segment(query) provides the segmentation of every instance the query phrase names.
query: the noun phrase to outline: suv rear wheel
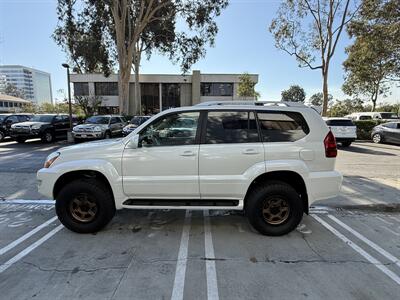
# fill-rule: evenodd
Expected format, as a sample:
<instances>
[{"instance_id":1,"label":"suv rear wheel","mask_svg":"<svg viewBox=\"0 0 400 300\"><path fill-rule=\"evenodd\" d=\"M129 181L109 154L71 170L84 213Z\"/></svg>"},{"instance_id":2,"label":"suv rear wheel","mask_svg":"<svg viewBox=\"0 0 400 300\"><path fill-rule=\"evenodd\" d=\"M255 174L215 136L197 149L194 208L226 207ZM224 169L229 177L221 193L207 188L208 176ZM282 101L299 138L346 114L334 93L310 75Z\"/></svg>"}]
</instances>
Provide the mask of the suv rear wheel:
<instances>
[{"instance_id":1,"label":"suv rear wheel","mask_svg":"<svg viewBox=\"0 0 400 300\"><path fill-rule=\"evenodd\" d=\"M376 143L380 143L382 142L382 138L381 134L377 133L375 133L372 138L373 142Z\"/></svg>"},{"instance_id":2,"label":"suv rear wheel","mask_svg":"<svg viewBox=\"0 0 400 300\"><path fill-rule=\"evenodd\" d=\"M54 136L52 132L48 130L44 132L41 138L43 142L50 143L54 141Z\"/></svg>"},{"instance_id":3,"label":"suv rear wheel","mask_svg":"<svg viewBox=\"0 0 400 300\"><path fill-rule=\"evenodd\" d=\"M264 185L253 188L246 200L246 215L251 225L261 234L273 236L280 236L289 233L298 226L302 218L304 209L301 198L294 188L285 182L277 181L268 181Z\"/></svg>"},{"instance_id":4,"label":"suv rear wheel","mask_svg":"<svg viewBox=\"0 0 400 300\"><path fill-rule=\"evenodd\" d=\"M99 231L109 223L115 214L115 206L111 192L104 188L104 184L92 179L84 180L80 179L72 182L63 187L57 196L55 206L57 215L62 224L69 229L75 232L82 233L91 233Z\"/></svg>"}]
</instances>

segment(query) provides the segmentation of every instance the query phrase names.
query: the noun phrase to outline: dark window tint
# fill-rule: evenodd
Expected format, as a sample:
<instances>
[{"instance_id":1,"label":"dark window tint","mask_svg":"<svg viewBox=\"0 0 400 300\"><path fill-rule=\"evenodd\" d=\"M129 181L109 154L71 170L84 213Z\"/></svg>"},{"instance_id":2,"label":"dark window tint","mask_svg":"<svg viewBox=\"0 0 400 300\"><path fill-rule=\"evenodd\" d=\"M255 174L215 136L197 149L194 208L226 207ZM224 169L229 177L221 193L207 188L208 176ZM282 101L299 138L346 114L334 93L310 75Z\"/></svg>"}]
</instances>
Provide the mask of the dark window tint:
<instances>
[{"instance_id":1,"label":"dark window tint","mask_svg":"<svg viewBox=\"0 0 400 300\"><path fill-rule=\"evenodd\" d=\"M290 142L298 140L304 137L309 133L309 129L306 122L301 114L292 112L266 112L264 113L257 113L258 117L263 141L268 142Z\"/></svg>"},{"instance_id":2,"label":"dark window tint","mask_svg":"<svg viewBox=\"0 0 400 300\"><path fill-rule=\"evenodd\" d=\"M30 119L29 116L24 115L20 115L19 117L18 115L19 122L24 122L29 120Z\"/></svg>"},{"instance_id":3,"label":"dark window tint","mask_svg":"<svg viewBox=\"0 0 400 300\"><path fill-rule=\"evenodd\" d=\"M120 119L116 117L112 117L110 123L111 124L115 124L121 122L118 120Z\"/></svg>"},{"instance_id":4,"label":"dark window tint","mask_svg":"<svg viewBox=\"0 0 400 300\"><path fill-rule=\"evenodd\" d=\"M209 144L228 143L247 143L258 142L259 138L255 118L253 112L236 112L216 111L208 112L205 142Z\"/></svg>"},{"instance_id":5,"label":"dark window tint","mask_svg":"<svg viewBox=\"0 0 400 300\"><path fill-rule=\"evenodd\" d=\"M9 122L14 123L20 122L19 121L17 116L16 116L12 116L8 117L6 122L11 123Z\"/></svg>"},{"instance_id":6,"label":"dark window tint","mask_svg":"<svg viewBox=\"0 0 400 300\"><path fill-rule=\"evenodd\" d=\"M87 82L78 82L74 83L74 95L77 96L88 96L89 94L89 86Z\"/></svg>"},{"instance_id":7,"label":"dark window tint","mask_svg":"<svg viewBox=\"0 0 400 300\"><path fill-rule=\"evenodd\" d=\"M95 85L95 95L104 96L118 96L118 83L116 82L96 82Z\"/></svg>"},{"instance_id":8,"label":"dark window tint","mask_svg":"<svg viewBox=\"0 0 400 300\"><path fill-rule=\"evenodd\" d=\"M359 120L370 120L373 118L370 116L361 116L360 115Z\"/></svg>"},{"instance_id":9,"label":"dark window tint","mask_svg":"<svg viewBox=\"0 0 400 300\"><path fill-rule=\"evenodd\" d=\"M348 120L327 120L326 123L328 126L355 126L351 120L350 119Z\"/></svg>"},{"instance_id":10,"label":"dark window tint","mask_svg":"<svg viewBox=\"0 0 400 300\"><path fill-rule=\"evenodd\" d=\"M395 113L380 113L382 119L397 119L399 118L397 114Z\"/></svg>"},{"instance_id":11,"label":"dark window tint","mask_svg":"<svg viewBox=\"0 0 400 300\"><path fill-rule=\"evenodd\" d=\"M150 124L145 128L144 128L140 134L140 142L143 147L166 146L174 146L195 144L195 141L199 116L199 112L184 112L186 113L172 114L158 119Z\"/></svg>"},{"instance_id":12,"label":"dark window tint","mask_svg":"<svg viewBox=\"0 0 400 300\"><path fill-rule=\"evenodd\" d=\"M233 83L201 83L201 96L233 96Z\"/></svg>"}]
</instances>

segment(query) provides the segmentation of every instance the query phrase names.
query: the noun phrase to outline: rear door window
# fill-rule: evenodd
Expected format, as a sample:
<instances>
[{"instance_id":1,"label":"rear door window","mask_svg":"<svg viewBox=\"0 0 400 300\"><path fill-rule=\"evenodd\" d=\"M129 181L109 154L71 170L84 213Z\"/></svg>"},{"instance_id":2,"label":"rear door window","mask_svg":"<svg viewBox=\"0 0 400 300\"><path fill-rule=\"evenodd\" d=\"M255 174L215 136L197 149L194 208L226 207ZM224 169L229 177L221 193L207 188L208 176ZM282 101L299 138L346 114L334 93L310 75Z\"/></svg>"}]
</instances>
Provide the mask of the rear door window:
<instances>
[{"instance_id":1,"label":"rear door window","mask_svg":"<svg viewBox=\"0 0 400 300\"><path fill-rule=\"evenodd\" d=\"M274 112L265 112L257 113L262 138L264 142L291 142L296 141L306 136L309 132L309 128L304 118L300 113L292 112Z\"/></svg>"},{"instance_id":2,"label":"rear door window","mask_svg":"<svg viewBox=\"0 0 400 300\"><path fill-rule=\"evenodd\" d=\"M253 112L231 111L210 111L208 114L206 129L205 140L206 144L240 143L246 143L259 142L258 132L255 117Z\"/></svg>"}]
</instances>

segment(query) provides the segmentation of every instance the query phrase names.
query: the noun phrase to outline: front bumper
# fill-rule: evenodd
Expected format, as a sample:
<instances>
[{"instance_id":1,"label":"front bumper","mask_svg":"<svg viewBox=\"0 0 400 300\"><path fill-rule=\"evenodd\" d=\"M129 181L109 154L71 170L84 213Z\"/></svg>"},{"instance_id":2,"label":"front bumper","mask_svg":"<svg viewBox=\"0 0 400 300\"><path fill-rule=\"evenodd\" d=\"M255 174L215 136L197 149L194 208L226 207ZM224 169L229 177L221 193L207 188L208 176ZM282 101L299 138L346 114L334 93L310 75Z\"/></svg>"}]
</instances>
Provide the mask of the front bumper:
<instances>
[{"instance_id":1,"label":"front bumper","mask_svg":"<svg viewBox=\"0 0 400 300\"><path fill-rule=\"evenodd\" d=\"M53 188L57 179L58 179L58 174L54 172L51 168L41 168L37 173L37 182L38 192L50 200L54 199L53 192Z\"/></svg>"},{"instance_id":2,"label":"front bumper","mask_svg":"<svg viewBox=\"0 0 400 300\"><path fill-rule=\"evenodd\" d=\"M73 130L72 134L74 138L81 139L97 139L105 137L103 132L74 132Z\"/></svg>"},{"instance_id":3,"label":"front bumper","mask_svg":"<svg viewBox=\"0 0 400 300\"><path fill-rule=\"evenodd\" d=\"M342 174L336 171L324 171L320 172L311 172L308 179L309 205L313 202L319 200L331 198L338 196L340 192L343 178Z\"/></svg>"}]
</instances>

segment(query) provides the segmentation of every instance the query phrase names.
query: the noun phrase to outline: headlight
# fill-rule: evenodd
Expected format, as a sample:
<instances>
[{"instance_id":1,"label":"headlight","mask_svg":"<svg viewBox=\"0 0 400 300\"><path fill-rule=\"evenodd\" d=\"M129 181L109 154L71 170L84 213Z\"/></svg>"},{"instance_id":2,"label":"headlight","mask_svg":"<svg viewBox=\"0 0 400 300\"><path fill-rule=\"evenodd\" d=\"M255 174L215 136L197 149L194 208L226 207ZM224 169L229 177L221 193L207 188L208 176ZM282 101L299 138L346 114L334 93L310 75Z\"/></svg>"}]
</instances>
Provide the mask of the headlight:
<instances>
[{"instance_id":1,"label":"headlight","mask_svg":"<svg viewBox=\"0 0 400 300\"><path fill-rule=\"evenodd\" d=\"M54 152L50 154L47 158L44 164L44 168L49 168L60 155L60 152Z\"/></svg>"},{"instance_id":2,"label":"headlight","mask_svg":"<svg viewBox=\"0 0 400 300\"><path fill-rule=\"evenodd\" d=\"M101 127L99 126L95 126L94 129L94 131L101 131Z\"/></svg>"},{"instance_id":3,"label":"headlight","mask_svg":"<svg viewBox=\"0 0 400 300\"><path fill-rule=\"evenodd\" d=\"M38 124L35 125L32 125L31 128L32 129L36 130L40 128L42 126Z\"/></svg>"}]
</instances>

